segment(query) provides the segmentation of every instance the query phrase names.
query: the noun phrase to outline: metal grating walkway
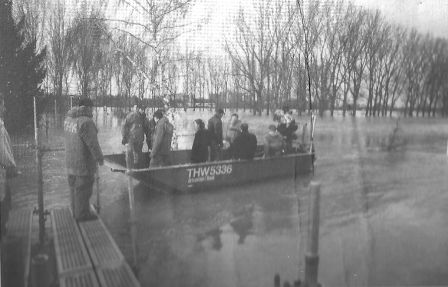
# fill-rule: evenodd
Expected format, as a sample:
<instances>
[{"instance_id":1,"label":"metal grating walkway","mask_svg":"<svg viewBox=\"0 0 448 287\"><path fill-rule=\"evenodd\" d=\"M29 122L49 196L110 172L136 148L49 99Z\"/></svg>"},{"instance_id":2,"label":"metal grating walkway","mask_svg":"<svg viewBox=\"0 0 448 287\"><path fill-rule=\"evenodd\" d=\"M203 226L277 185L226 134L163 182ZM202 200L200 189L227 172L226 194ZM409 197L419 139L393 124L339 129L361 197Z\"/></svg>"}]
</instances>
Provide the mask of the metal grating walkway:
<instances>
[{"instance_id":1,"label":"metal grating walkway","mask_svg":"<svg viewBox=\"0 0 448 287\"><path fill-rule=\"evenodd\" d=\"M81 235L72 216L71 211L67 208L62 209L56 209L52 211L52 226L55 239L55 248L57 265L59 276L74 272L92 269L92 265L89 258L87 251L83 243Z\"/></svg>"},{"instance_id":2,"label":"metal grating walkway","mask_svg":"<svg viewBox=\"0 0 448 287\"><path fill-rule=\"evenodd\" d=\"M6 225L7 229L8 235L19 236L26 236L30 235L31 228L31 224L32 210L23 209L21 210L13 210L10 212L9 219Z\"/></svg>"},{"instance_id":3,"label":"metal grating walkway","mask_svg":"<svg viewBox=\"0 0 448 287\"><path fill-rule=\"evenodd\" d=\"M28 280L30 272L31 248L31 226L33 218L33 211L28 209L22 209L20 210L14 210L9 213L9 219L6 225L6 229L8 236L19 238L22 240L23 258L23 286L28 287Z\"/></svg>"},{"instance_id":4,"label":"metal grating walkway","mask_svg":"<svg viewBox=\"0 0 448 287\"><path fill-rule=\"evenodd\" d=\"M120 266L101 269L97 272L102 286L114 287L131 286L140 286L132 271L127 263L119 265Z\"/></svg>"},{"instance_id":5,"label":"metal grating walkway","mask_svg":"<svg viewBox=\"0 0 448 287\"><path fill-rule=\"evenodd\" d=\"M79 223L79 226L98 276L101 286L122 287L140 286L140 285L133 273L103 222L100 220L96 220Z\"/></svg>"},{"instance_id":6,"label":"metal grating walkway","mask_svg":"<svg viewBox=\"0 0 448 287\"><path fill-rule=\"evenodd\" d=\"M59 278L60 287L110 287L128 287L141 286L123 256L101 219L83 222L77 224L73 218L69 208L57 209L52 211L53 229L55 236L55 246Z\"/></svg>"},{"instance_id":7,"label":"metal grating walkway","mask_svg":"<svg viewBox=\"0 0 448 287\"><path fill-rule=\"evenodd\" d=\"M125 262L124 258L116 244L104 225L101 220L93 220L95 221L90 221L79 223L80 229L91 256L94 266L99 266L104 267L110 265L112 266L121 264L121 263Z\"/></svg>"},{"instance_id":8,"label":"metal grating walkway","mask_svg":"<svg viewBox=\"0 0 448 287\"><path fill-rule=\"evenodd\" d=\"M83 271L76 273L61 277L59 286L62 287L98 287L100 286L94 271L92 270L85 270L87 271Z\"/></svg>"},{"instance_id":9,"label":"metal grating walkway","mask_svg":"<svg viewBox=\"0 0 448 287\"><path fill-rule=\"evenodd\" d=\"M27 287L30 269L31 245L31 237L32 215L32 210L24 209L18 210L11 211L9 215L9 219L6 225L7 232L8 236L19 238L22 240L23 257L24 261L23 272L23 286Z\"/></svg>"}]
</instances>

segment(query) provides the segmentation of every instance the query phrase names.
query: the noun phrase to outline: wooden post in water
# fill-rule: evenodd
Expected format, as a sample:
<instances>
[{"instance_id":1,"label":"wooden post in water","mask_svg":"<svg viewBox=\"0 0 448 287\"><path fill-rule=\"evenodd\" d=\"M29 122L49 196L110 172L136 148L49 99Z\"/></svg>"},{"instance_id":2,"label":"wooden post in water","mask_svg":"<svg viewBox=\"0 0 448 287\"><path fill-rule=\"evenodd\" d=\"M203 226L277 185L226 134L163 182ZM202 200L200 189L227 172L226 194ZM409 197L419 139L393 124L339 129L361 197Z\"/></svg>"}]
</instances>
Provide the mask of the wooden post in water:
<instances>
[{"instance_id":1,"label":"wooden post in water","mask_svg":"<svg viewBox=\"0 0 448 287\"><path fill-rule=\"evenodd\" d=\"M306 287L315 287L319 286L318 281L318 268L319 258L318 254L319 240L319 232L320 210L320 183L314 182L310 182L310 189L311 211L310 213L311 217L310 222L311 226L309 230L310 234L308 234L307 252L305 256L305 277L304 279Z\"/></svg>"},{"instance_id":2,"label":"wooden post in water","mask_svg":"<svg viewBox=\"0 0 448 287\"><path fill-rule=\"evenodd\" d=\"M55 96L54 101L54 127L59 127L58 123L57 110L57 100Z\"/></svg>"},{"instance_id":3,"label":"wooden post in water","mask_svg":"<svg viewBox=\"0 0 448 287\"><path fill-rule=\"evenodd\" d=\"M35 144L35 152L37 168L38 198L38 205L39 227L39 243L41 247L43 247L45 238L45 220L44 215L43 184L42 161L42 153L40 147L39 133L39 129L37 115L37 100L34 96L34 122Z\"/></svg>"},{"instance_id":4,"label":"wooden post in water","mask_svg":"<svg viewBox=\"0 0 448 287\"><path fill-rule=\"evenodd\" d=\"M129 199L130 215L131 235L133 254L134 264L134 268L138 267L137 266L137 259L136 236L136 223L134 207L134 188L132 175L133 163L133 153L129 142L126 146L126 165L127 169L126 173L128 178L128 187Z\"/></svg>"},{"instance_id":5,"label":"wooden post in water","mask_svg":"<svg viewBox=\"0 0 448 287\"><path fill-rule=\"evenodd\" d=\"M99 170L99 166L97 163L97 167L95 175L96 194L96 204L95 208L97 213L100 214L101 205L100 204L100 181Z\"/></svg>"}]
</instances>

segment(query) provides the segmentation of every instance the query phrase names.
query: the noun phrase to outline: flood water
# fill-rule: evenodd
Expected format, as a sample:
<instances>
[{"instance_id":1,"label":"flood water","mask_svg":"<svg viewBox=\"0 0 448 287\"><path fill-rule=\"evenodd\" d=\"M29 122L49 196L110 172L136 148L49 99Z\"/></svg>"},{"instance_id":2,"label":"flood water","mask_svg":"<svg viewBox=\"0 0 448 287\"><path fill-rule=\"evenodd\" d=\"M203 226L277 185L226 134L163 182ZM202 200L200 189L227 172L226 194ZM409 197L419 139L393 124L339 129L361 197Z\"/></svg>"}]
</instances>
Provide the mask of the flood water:
<instances>
[{"instance_id":1,"label":"flood water","mask_svg":"<svg viewBox=\"0 0 448 287\"><path fill-rule=\"evenodd\" d=\"M307 187L311 179L322 183L321 208L319 281L325 286L448 285L448 158L446 154L448 127L443 119L400 119L397 145L390 149L388 144L396 124L396 119L336 118L317 119L315 138L317 157L314 175L295 180L287 178L229 188L182 194L171 194L148 187L135 181L135 209L137 220L137 251L138 277L143 286L272 286L275 274L280 274L281 278L290 281L303 278L309 192ZM113 173L103 166L100 173L101 199L101 216L129 262L133 263L132 242L130 233L127 179L123 174ZM51 152L44 157L45 201L47 209L68 204L68 189L65 177L63 152ZM98 119L100 143L105 153L122 152L119 118L100 113ZM14 209L34 205L35 195L32 170L26 170L15 180ZM199 117L207 119L212 115L208 112L193 113L182 114L176 125L182 135L179 140L179 148L191 146L193 130L192 120ZM259 117L240 112L243 121L247 121L261 142L262 135L272 121L270 117ZM57 145L61 140L50 135L52 145ZM309 118L303 117L297 120L302 124ZM222 121L228 122L229 112Z\"/></svg>"}]
</instances>

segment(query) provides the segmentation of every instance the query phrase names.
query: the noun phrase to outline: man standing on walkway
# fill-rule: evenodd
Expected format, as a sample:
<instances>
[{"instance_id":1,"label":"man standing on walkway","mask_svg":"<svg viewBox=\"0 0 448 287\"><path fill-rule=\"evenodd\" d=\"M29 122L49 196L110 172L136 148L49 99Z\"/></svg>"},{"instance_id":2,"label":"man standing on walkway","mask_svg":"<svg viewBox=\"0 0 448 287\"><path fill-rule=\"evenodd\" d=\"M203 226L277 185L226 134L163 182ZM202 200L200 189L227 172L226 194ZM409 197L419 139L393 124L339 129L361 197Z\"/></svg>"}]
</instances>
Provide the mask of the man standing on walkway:
<instances>
[{"instance_id":1,"label":"man standing on walkway","mask_svg":"<svg viewBox=\"0 0 448 287\"><path fill-rule=\"evenodd\" d=\"M154 167L165 166L170 164L170 153L174 127L163 114L162 110L157 110L154 114L154 119L156 123L155 129L153 137L151 156L150 167Z\"/></svg>"},{"instance_id":2,"label":"man standing on walkway","mask_svg":"<svg viewBox=\"0 0 448 287\"><path fill-rule=\"evenodd\" d=\"M71 196L71 205L74 218L79 221L91 220L96 218L90 211L90 199L92 192L94 181L94 175L97 170L97 163L103 166L103 156L102 151L99 145L97 135L98 131L92 119L92 110L93 102L88 98L82 98L79 102L78 106L71 109L68 113L64 123L65 139L66 163L69 184Z\"/></svg>"},{"instance_id":3,"label":"man standing on walkway","mask_svg":"<svg viewBox=\"0 0 448 287\"><path fill-rule=\"evenodd\" d=\"M126 117L125 122L122 128L122 144L124 145L128 143L130 145L133 155L133 162L132 166L136 167L140 167L143 162L142 151L144 140L146 134L146 141L148 144L148 149L150 149L150 143L149 138L150 140L152 131L151 132L150 122L146 116L144 107L140 104L134 105L134 110L129 113Z\"/></svg>"},{"instance_id":4,"label":"man standing on walkway","mask_svg":"<svg viewBox=\"0 0 448 287\"><path fill-rule=\"evenodd\" d=\"M216 109L216 113L213 117L209 119L208 124L208 129L211 139L211 145L210 160L212 161L216 161L221 159L221 151L223 144L223 137L222 120L221 120L225 112L221 109Z\"/></svg>"}]
</instances>

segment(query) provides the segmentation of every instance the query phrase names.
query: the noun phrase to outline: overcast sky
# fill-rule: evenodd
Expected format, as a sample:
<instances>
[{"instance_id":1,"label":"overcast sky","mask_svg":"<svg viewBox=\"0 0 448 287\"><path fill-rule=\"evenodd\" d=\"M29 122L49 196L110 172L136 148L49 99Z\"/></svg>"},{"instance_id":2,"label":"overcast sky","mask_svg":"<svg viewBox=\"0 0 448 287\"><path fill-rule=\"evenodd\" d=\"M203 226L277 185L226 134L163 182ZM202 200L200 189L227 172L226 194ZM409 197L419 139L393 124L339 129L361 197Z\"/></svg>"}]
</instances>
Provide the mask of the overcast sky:
<instances>
[{"instance_id":1,"label":"overcast sky","mask_svg":"<svg viewBox=\"0 0 448 287\"><path fill-rule=\"evenodd\" d=\"M448 0L346 0L366 8L379 9L388 20L402 25L406 27L415 27L422 33L430 33L437 37L448 38ZM209 21L202 30L195 33L186 35L179 40L183 43L187 43L192 49L199 48L214 51L220 50L226 37L230 34L233 27L230 23L230 19L229 15L236 15L240 6L250 6L253 1L267 1L265 0L199 0L197 6L193 8L191 17L198 20L208 15L210 16ZM110 6L108 7L109 13L128 14L130 8L122 7L117 10L112 6L115 1L109 0ZM80 5L81 1L77 0L69 0L75 5ZM74 13L74 8L68 10ZM297 0L288 0L294 3ZM87 0L90 1L99 1L97 0ZM310 1L314 0L305 0L305 2Z\"/></svg>"},{"instance_id":2,"label":"overcast sky","mask_svg":"<svg viewBox=\"0 0 448 287\"><path fill-rule=\"evenodd\" d=\"M355 4L370 9L379 9L388 20L399 24L409 28L414 27L422 33L430 33L437 37L448 38L448 0L349 0ZM199 47L208 46L211 51L217 51L224 42L224 38L230 33L225 27L230 25L226 20L231 15L237 14L239 6L250 6L253 1L267 1L265 0L202 0L199 5L193 9L193 17L202 17L208 13L210 16L209 23L200 31L195 35L188 34L189 41L189 45L199 44ZM310 1L314 0L305 0L305 2ZM294 2L297 0L289 0Z\"/></svg>"},{"instance_id":3,"label":"overcast sky","mask_svg":"<svg viewBox=\"0 0 448 287\"><path fill-rule=\"evenodd\" d=\"M448 38L448 0L352 0L352 2L369 8L380 9L387 18L397 22L407 27L415 27L420 31L424 33L428 32L439 37Z\"/></svg>"}]
</instances>

